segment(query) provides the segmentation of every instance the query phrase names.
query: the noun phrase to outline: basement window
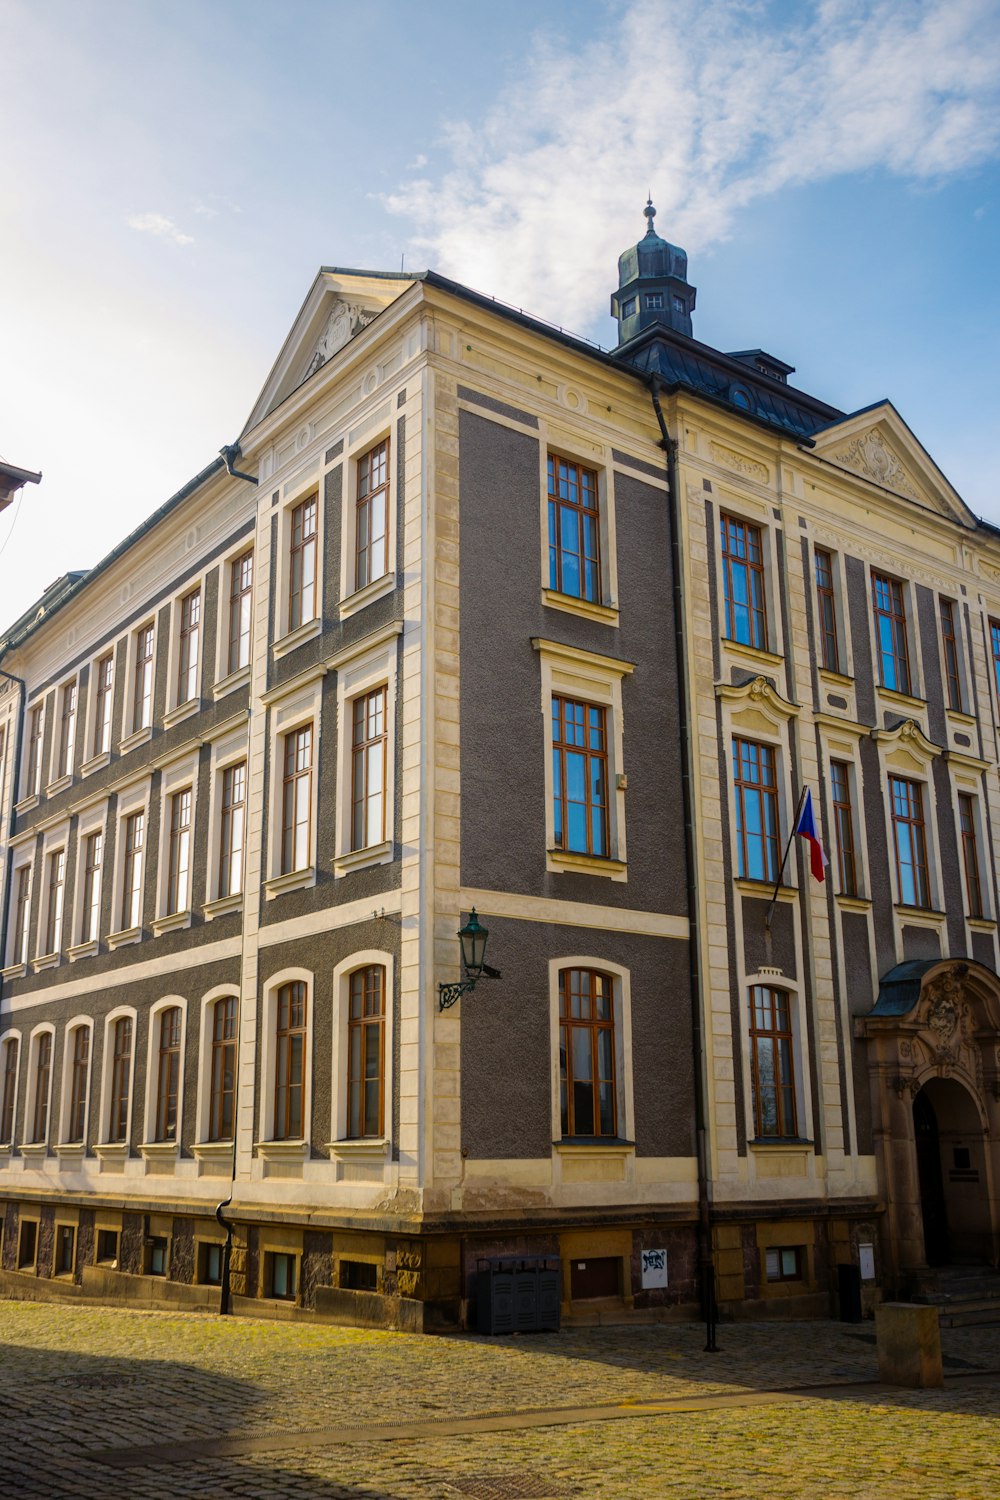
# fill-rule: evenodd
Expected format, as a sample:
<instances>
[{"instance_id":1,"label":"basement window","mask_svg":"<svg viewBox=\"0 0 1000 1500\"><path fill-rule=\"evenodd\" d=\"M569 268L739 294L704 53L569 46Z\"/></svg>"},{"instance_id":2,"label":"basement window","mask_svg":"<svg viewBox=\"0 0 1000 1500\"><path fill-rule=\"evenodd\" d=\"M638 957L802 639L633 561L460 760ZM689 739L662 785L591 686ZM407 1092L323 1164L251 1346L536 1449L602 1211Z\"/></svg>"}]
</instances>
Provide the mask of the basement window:
<instances>
[{"instance_id":1,"label":"basement window","mask_svg":"<svg viewBox=\"0 0 1000 1500\"><path fill-rule=\"evenodd\" d=\"M297 1274L296 1256L288 1253L270 1253L265 1256L265 1277L266 1295L271 1298L283 1300L294 1301L296 1296Z\"/></svg>"},{"instance_id":2,"label":"basement window","mask_svg":"<svg viewBox=\"0 0 1000 1500\"><path fill-rule=\"evenodd\" d=\"M198 1279L200 1283L211 1285L221 1285L222 1273L223 1246L219 1244L203 1243L199 1248L199 1258Z\"/></svg>"},{"instance_id":3,"label":"basement window","mask_svg":"<svg viewBox=\"0 0 1000 1500\"><path fill-rule=\"evenodd\" d=\"M107 1264L117 1270L119 1249L119 1234L117 1230L99 1229L97 1236L96 1260L98 1264Z\"/></svg>"},{"instance_id":4,"label":"basement window","mask_svg":"<svg viewBox=\"0 0 1000 1500\"><path fill-rule=\"evenodd\" d=\"M342 1288L362 1291L377 1292L378 1268L376 1263L342 1260L340 1264L340 1284Z\"/></svg>"},{"instance_id":5,"label":"basement window","mask_svg":"<svg viewBox=\"0 0 1000 1500\"><path fill-rule=\"evenodd\" d=\"M803 1266L804 1252L803 1247L796 1247L769 1248L766 1252L766 1277L768 1282L798 1281L803 1279Z\"/></svg>"}]
</instances>

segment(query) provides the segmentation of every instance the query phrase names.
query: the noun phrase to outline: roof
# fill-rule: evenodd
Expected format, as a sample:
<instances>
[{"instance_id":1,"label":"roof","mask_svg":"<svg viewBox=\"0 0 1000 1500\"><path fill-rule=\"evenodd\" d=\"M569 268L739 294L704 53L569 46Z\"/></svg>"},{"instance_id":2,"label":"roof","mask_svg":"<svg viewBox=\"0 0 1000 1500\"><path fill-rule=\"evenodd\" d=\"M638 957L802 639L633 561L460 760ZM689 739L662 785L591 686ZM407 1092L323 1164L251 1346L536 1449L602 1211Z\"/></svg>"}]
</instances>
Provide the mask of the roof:
<instances>
[{"instance_id":1,"label":"roof","mask_svg":"<svg viewBox=\"0 0 1000 1500\"><path fill-rule=\"evenodd\" d=\"M925 960L909 960L898 964L881 978L878 997L869 1015L873 1017L898 1017L907 1015L917 1003L924 977L930 969L940 965L941 958Z\"/></svg>"}]
</instances>

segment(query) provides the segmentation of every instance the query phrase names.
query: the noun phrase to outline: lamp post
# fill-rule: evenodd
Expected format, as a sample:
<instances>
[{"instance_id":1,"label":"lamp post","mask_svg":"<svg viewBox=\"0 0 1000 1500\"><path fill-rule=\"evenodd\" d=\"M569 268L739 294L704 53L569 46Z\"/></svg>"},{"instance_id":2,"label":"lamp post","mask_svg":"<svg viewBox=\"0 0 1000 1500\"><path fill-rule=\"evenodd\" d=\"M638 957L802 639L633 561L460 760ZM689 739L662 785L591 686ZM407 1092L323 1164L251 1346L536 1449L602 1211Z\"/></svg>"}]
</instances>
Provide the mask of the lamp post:
<instances>
[{"instance_id":1,"label":"lamp post","mask_svg":"<svg viewBox=\"0 0 1000 1500\"><path fill-rule=\"evenodd\" d=\"M439 984L439 1012L457 1003L463 994L472 992L481 977L500 978L502 974L484 963L488 931L479 921L474 907L465 925L459 929L458 934L461 946L462 960L465 976L463 980L447 984Z\"/></svg>"}]
</instances>

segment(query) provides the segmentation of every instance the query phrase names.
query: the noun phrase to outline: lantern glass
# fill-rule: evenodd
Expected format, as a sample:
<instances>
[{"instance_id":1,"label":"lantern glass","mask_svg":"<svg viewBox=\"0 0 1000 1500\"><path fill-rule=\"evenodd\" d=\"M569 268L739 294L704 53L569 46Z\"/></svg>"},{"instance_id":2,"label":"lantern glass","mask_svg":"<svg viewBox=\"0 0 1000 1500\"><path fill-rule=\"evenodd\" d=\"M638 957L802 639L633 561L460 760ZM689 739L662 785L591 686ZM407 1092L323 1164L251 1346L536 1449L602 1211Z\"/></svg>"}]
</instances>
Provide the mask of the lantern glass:
<instances>
[{"instance_id":1,"label":"lantern glass","mask_svg":"<svg viewBox=\"0 0 1000 1500\"><path fill-rule=\"evenodd\" d=\"M479 975L483 969L488 930L480 924L474 907L468 921L459 931L463 961L466 972L472 975Z\"/></svg>"}]
</instances>

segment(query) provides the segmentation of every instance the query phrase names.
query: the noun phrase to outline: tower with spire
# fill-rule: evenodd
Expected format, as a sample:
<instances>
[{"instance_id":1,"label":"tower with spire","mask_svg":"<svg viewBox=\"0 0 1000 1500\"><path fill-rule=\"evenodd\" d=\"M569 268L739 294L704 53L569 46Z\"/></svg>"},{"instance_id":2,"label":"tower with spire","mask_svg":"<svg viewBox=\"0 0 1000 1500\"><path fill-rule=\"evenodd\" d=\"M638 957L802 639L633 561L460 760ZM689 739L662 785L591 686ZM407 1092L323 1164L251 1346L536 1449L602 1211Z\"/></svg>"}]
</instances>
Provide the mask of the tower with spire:
<instances>
[{"instance_id":1,"label":"tower with spire","mask_svg":"<svg viewBox=\"0 0 1000 1500\"><path fill-rule=\"evenodd\" d=\"M619 258L619 289L611 296L611 313L618 321L619 349L647 329L660 324L692 337L692 315L696 300L696 288L687 282L687 256L684 250L667 242L656 233L653 221L657 213L650 196L643 211L647 222L646 233L636 245L625 250Z\"/></svg>"}]
</instances>

